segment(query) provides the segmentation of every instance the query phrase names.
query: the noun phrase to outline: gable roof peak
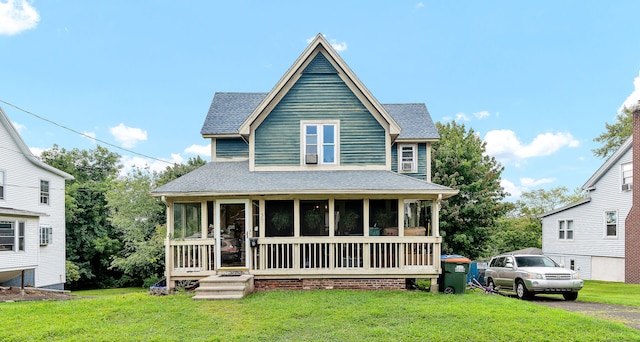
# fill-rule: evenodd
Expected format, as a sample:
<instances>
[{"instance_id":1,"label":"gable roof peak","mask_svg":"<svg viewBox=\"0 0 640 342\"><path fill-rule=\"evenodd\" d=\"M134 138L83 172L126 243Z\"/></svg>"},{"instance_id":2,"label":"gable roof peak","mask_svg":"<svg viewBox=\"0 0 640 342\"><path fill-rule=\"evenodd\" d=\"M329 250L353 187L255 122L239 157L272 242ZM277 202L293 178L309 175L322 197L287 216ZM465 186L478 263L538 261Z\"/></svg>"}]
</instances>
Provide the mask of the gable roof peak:
<instances>
[{"instance_id":1,"label":"gable roof peak","mask_svg":"<svg viewBox=\"0 0 640 342\"><path fill-rule=\"evenodd\" d=\"M318 33L308 46L272 89L239 128L239 133L244 136L250 135L252 126L255 123L259 124L283 97L298 79L307 66L311 63L318 54L322 54L333 67L351 90L356 94L367 108L381 120L384 125L388 127L389 134L394 138L400 134L401 128L393 118L369 91L348 66L322 34Z\"/></svg>"}]
</instances>

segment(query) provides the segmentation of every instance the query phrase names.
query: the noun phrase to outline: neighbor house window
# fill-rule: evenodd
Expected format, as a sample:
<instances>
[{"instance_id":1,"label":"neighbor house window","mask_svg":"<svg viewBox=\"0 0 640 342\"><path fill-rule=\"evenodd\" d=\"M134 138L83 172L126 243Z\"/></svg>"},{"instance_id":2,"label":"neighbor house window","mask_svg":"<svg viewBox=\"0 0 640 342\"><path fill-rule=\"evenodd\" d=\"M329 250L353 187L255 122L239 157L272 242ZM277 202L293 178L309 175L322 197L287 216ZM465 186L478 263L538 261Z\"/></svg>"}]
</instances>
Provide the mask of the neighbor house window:
<instances>
[{"instance_id":1,"label":"neighbor house window","mask_svg":"<svg viewBox=\"0 0 640 342\"><path fill-rule=\"evenodd\" d=\"M5 190L5 185L4 174L5 174L3 170L0 170L0 200L4 199L5 193L4 188Z\"/></svg>"},{"instance_id":2,"label":"neighbor house window","mask_svg":"<svg viewBox=\"0 0 640 342\"><path fill-rule=\"evenodd\" d=\"M40 203L43 204L49 204L49 181L44 180L40 180Z\"/></svg>"},{"instance_id":3,"label":"neighbor house window","mask_svg":"<svg viewBox=\"0 0 640 342\"><path fill-rule=\"evenodd\" d=\"M573 240L574 224L573 220L561 220L559 221L558 222L558 238L561 240Z\"/></svg>"},{"instance_id":4,"label":"neighbor house window","mask_svg":"<svg viewBox=\"0 0 640 342\"><path fill-rule=\"evenodd\" d=\"M52 243L52 227L48 225L44 225L40 226L40 244L41 246L48 245Z\"/></svg>"},{"instance_id":5,"label":"neighbor house window","mask_svg":"<svg viewBox=\"0 0 640 342\"><path fill-rule=\"evenodd\" d=\"M606 237L617 237L617 211L607 211L605 212L606 232Z\"/></svg>"},{"instance_id":6,"label":"neighbor house window","mask_svg":"<svg viewBox=\"0 0 640 342\"><path fill-rule=\"evenodd\" d=\"M174 234L174 238L180 239L183 238L201 238L201 203L174 203L174 228L173 226Z\"/></svg>"},{"instance_id":7,"label":"neighbor house window","mask_svg":"<svg viewBox=\"0 0 640 342\"><path fill-rule=\"evenodd\" d=\"M303 145L304 149L303 154L303 160L305 165L320 164L337 164L338 136L337 123L303 123Z\"/></svg>"},{"instance_id":8,"label":"neighbor house window","mask_svg":"<svg viewBox=\"0 0 640 342\"><path fill-rule=\"evenodd\" d=\"M408 173L413 173L417 172L417 145L399 145L399 159L398 157L399 162L398 171Z\"/></svg>"},{"instance_id":9,"label":"neighbor house window","mask_svg":"<svg viewBox=\"0 0 640 342\"><path fill-rule=\"evenodd\" d=\"M0 251L25 251L25 222L17 222L17 230L16 227L16 222L10 221L0 221Z\"/></svg>"},{"instance_id":10,"label":"neighbor house window","mask_svg":"<svg viewBox=\"0 0 640 342\"><path fill-rule=\"evenodd\" d=\"M632 163L626 163L621 166L622 182L622 190L625 191L629 191L632 189L633 179L633 167Z\"/></svg>"}]
</instances>

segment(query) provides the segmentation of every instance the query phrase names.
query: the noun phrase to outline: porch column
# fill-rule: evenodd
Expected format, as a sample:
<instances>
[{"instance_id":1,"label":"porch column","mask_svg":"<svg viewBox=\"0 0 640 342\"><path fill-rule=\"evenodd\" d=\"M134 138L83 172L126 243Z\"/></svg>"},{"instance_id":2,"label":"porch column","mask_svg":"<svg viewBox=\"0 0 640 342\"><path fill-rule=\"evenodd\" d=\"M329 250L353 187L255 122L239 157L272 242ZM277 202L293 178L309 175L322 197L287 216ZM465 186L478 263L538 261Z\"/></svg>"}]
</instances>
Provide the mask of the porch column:
<instances>
[{"instance_id":1,"label":"porch column","mask_svg":"<svg viewBox=\"0 0 640 342\"><path fill-rule=\"evenodd\" d=\"M432 222L432 236L436 237L440 236L439 227L439 215L440 203L442 199L442 194L439 194L437 199L432 202L431 210Z\"/></svg>"}]
</instances>

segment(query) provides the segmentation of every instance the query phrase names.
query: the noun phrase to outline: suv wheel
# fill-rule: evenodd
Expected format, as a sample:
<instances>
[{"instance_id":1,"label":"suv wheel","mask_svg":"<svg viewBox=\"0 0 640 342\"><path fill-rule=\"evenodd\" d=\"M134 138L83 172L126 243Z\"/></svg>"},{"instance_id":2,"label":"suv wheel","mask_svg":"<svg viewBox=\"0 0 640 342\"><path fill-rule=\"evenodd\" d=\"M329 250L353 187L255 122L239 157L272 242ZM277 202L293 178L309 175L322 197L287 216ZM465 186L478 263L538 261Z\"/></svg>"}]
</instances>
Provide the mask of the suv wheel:
<instances>
[{"instance_id":1,"label":"suv wheel","mask_svg":"<svg viewBox=\"0 0 640 342\"><path fill-rule=\"evenodd\" d=\"M522 280L518 280L516 284L516 294L519 299L529 299L531 296L530 292L527 289L523 281Z\"/></svg>"},{"instance_id":2,"label":"suv wheel","mask_svg":"<svg viewBox=\"0 0 640 342\"><path fill-rule=\"evenodd\" d=\"M578 293L576 292L569 292L571 293L567 293L563 294L564 299L568 301L575 301L577 299L578 295Z\"/></svg>"}]
</instances>

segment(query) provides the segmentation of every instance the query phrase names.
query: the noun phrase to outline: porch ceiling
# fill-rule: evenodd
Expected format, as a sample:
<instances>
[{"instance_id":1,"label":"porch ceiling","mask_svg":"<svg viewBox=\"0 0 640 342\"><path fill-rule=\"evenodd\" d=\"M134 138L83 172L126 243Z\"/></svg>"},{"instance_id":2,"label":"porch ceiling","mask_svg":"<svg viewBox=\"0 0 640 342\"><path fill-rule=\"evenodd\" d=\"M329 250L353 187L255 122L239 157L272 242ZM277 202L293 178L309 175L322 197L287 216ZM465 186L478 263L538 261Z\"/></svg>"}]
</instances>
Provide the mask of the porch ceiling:
<instances>
[{"instance_id":1,"label":"porch ceiling","mask_svg":"<svg viewBox=\"0 0 640 342\"><path fill-rule=\"evenodd\" d=\"M440 195L444 198L450 197L457 194L457 190L388 171L378 170L295 171L250 171L248 162L211 162L179 178L152 191L153 196L216 196L239 195L294 194L375 194Z\"/></svg>"}]
</instances>

